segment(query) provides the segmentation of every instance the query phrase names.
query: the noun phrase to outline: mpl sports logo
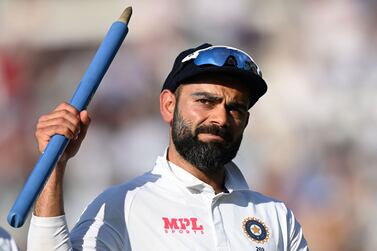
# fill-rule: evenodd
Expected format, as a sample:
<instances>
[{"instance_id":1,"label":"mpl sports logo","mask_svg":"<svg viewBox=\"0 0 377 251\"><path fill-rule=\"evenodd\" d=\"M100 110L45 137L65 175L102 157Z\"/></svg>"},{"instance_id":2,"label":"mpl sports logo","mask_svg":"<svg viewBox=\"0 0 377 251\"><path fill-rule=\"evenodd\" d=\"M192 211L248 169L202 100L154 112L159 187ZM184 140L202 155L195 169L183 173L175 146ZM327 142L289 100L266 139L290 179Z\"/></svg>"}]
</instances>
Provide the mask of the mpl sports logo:
<instances>
[{"instance_id":1,"label":"mpl sports logo","mask_svg":"<svg viewBox=\"0 0 377 251\"><path fill-rule=\"evenodd\" d=\"M198 218L193 217L191 218L172 218L162 217L165 233L169 234L176 234L174 233L183 234L204 234L204 226L199 223Z\"/></svg>"}]
</instances>

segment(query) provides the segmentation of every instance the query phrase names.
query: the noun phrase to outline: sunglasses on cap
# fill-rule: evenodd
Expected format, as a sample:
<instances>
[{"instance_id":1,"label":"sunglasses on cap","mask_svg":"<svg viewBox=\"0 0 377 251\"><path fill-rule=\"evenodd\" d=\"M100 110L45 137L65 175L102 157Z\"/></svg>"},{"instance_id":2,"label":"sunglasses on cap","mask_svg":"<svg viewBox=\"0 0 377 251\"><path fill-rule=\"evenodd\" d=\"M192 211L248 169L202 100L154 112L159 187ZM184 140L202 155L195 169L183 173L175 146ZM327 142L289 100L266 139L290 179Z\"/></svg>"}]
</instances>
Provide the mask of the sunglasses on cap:
<instances>
[{"instance_id":1,"label":"sunglasses on cap","mask_svg":"<svg viewBox=\"0 0 377 251\"><path fill-rule=\"evenodd\" d=\"M195 51L184 58L180 61L184 64L184 63L191 60L198 66L210 65L222 67L223 66L234 67L242 70L249 71L258 76L262 77L262 73L259 67L254 61L251 56L241 50L232 47L224 46L212 46L207 48Z\"/></svg>"}]
</instances>

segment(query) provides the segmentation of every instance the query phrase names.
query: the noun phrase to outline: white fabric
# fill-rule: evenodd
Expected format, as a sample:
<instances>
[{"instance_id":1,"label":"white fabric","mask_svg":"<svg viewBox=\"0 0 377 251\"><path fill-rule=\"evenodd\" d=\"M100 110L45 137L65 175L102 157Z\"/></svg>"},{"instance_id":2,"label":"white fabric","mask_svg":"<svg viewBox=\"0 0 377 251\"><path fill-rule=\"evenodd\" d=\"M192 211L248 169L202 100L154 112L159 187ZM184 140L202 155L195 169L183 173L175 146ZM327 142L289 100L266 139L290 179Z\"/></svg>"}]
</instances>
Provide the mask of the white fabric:
<instances>
[{"instance_id":1,"label":"white fabric","mask_svg":"<svg viewBox=\"0 0 377 251\"><path fill-rule=\"evenodd\" d=\"M6 230L0 227L0 251L17 251L19 250L14 239L13 238Z\"/></svg>"},{"instance_id":2,"label":"white fabric","mask_svg":"<svg viewBox=\"0 0 377 251\"><path fill-rule=\"evenodd\" d=\"M226 175L225 186L228 192L216 194L212 188L181 168L167 161L165 157L159 157L153 170L127 183L110 188L96 198L87 208L81 216L79 221L69 235L64 216L49 218L42 218L33 216L29 230L28 243L28 250L112 250L219 250L308 250L301 228L290 210L281 202L272 199L248 189L247 183L239 170L232 162L226 166ZM246 218L252 218L264 224L269 234L264 243L259 243L244 233L243 223ZM256 233L262 233L261 229L256 228Z\"/></svg>"}]
</instances>

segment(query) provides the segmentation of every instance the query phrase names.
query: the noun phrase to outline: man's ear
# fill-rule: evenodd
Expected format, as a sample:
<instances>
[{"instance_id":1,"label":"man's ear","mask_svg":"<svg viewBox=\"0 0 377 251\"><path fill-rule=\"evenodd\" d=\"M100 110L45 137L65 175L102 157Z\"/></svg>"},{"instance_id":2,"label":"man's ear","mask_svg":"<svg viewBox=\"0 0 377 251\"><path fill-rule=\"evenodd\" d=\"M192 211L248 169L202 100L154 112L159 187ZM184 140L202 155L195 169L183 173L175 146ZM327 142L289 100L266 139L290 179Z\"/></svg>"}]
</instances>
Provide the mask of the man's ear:
<instances>
[{"instance_id":1,"label":"man's ear","mask_svg":"<svg viewBox=\"0 0 377 251\"><path fill-rule=\"evenodd\" d=\"M160 112L163 119L166 123L171 124L173 120L173 117L176 104L176 97L174 93L173 93L169 90L166 89L162 91L160 95Z\"/></svg>"}]
</instances>

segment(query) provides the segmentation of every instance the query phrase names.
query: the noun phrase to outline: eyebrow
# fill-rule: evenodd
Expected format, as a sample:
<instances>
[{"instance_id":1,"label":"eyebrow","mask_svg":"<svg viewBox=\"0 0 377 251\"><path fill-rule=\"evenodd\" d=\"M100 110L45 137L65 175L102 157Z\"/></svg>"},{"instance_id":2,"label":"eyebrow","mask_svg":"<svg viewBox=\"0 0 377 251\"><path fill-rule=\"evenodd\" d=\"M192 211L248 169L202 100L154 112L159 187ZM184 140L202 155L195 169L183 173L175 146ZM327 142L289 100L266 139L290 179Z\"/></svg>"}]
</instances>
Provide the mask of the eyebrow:
<instances>
[{"instance_id":1,"label":"eyebrow","mask_svg":"<svg viewBox=\"0 0 377 251\"><path fill-rule=\"evenodd\" d=\"M203 97L211 101L217 101L221 99L222 99L222 97L212 94L208 92L195 92L191 94L191 96L196 97L200 97L204 98Z\"/></svg>"},{"instance_id":2,"label":"eyebrow","mask_svg":"<svg viewBox=\"0 0 377 251\"><path fill-rule=\"evenodd\" d=\"M222 99L222 97L216 95L208 92L195 92L191 94L191 96L199 98L205 98L209 100L210 101L218 101ZM233 99L228 102L227 106L232 107L241 108L247 110L248 105L235 99Z\"/></svg>"},{"instance_id":3,"label":"eyebrow","mask_svg":"<svg viewBox=\"0 0 377 251\"><path fill-rule=\"evenodd\" d=\"M240 109L247 111L248 110L248 106L242 102L234 101L232 101L228 103L228 107Z\"/></svg>"}]
</instances>

